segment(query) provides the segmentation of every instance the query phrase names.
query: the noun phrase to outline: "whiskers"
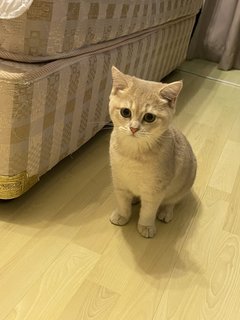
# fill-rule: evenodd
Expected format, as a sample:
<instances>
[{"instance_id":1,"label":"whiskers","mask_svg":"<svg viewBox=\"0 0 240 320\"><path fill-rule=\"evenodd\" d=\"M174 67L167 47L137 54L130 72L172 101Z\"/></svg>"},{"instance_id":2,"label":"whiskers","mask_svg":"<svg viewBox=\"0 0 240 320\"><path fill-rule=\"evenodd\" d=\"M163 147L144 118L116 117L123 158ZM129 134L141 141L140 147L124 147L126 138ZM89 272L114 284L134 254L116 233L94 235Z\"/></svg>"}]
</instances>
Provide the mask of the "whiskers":
<instances>
[{"instance_id":1,"label":"whiskers","mask_svg":"<svg viewBox=\"0 0 240 320\"><path fill-rule=\"evenodd\" d=\"M116 129L120 131L118 132L125 134L130 135L130 131L128 127L122 126L115 126Z\"/></svg>"},{"instance_id":2,"label":"whiskers","mask_svg":"<svg viewBox=\"0 0 240 320\"><path fill-rule=\"evenodd\" d=\"M148 136L152 136L152 133L144 130L140 130L137 132L139 136L144 137Z\"/></svg>"},{"instance_id":3,"label":"whiskers","mask_svg":"<svg viewBox=\"0 0 240 320\"><path fill-rule=\"evenodd\" d=\"M112 130L114 126L113 127L113 123L109 123L105 125L102 129L103 130Z\"/></svg>"},{"instance_id":4,"label":"whiskers","mask_svg":"<svg viewBox=\"0 0 240 320\"><path fill-rule=\"evenodd\" d=\"M95 121L97 122L92 121L91 122L87 122L91 125L96 126L94 127L98 126L101 127L101 130L112 130L113 128L113 124L112 122L102 121L103 122Z\"/></svg>"},{"instance_id":5,"label":"whiskers","mask_svg":"<svg viewBox=\"0 0 240 320\"><path fill-rule=\"evenodd\" d=\"M112 125L113 126L112 122L104 121L90 121L87 123L92 124L107 125Z\"/></svg>"},{"instance_id":6,"label":"whiskers","mask_svg":"<svg viewBox=\"0 0 240 320\"><path fill-rule=\"evenodd\" d=\"M120 126L116 128L120 129L119 130L127 132L129 131L127 127L121 126Z\"/></svg>"}]
</instances>

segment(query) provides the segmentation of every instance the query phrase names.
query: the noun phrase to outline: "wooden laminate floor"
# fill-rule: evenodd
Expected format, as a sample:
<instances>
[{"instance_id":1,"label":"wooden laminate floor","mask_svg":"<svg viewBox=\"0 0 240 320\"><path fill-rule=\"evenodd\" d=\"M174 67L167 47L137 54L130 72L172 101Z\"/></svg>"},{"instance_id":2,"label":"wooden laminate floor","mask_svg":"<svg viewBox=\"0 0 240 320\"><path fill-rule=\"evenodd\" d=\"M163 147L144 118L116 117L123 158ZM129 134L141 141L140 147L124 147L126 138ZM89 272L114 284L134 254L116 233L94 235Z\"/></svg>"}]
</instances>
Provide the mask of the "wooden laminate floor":
<instances>
[{"instance_id":1,"label":"wooden laminate floor","mask_svg":"<svg viewBox=\"0 0 240 320\"><path fill-rule=\"evenodd\" d=\"M108 150L110 130L104 130L71 157L67 158L42 178L40 182L25 195L14 201L0 202L0 320L150 320L240 320L240 71L221 72L214 64L197 60L183 64L180 71L173 73L167 80L184 79L184 88L178 103L178 109L174 123L186 134L198 158L198 175L193 191L176 209L174 220L169 224L157 223L158 235L150 241L141 237L136 230L137 214L126 227L117 227L110 224L108 218L114 207L114 198L110 175Z\"/></svg>"}]
</instances>

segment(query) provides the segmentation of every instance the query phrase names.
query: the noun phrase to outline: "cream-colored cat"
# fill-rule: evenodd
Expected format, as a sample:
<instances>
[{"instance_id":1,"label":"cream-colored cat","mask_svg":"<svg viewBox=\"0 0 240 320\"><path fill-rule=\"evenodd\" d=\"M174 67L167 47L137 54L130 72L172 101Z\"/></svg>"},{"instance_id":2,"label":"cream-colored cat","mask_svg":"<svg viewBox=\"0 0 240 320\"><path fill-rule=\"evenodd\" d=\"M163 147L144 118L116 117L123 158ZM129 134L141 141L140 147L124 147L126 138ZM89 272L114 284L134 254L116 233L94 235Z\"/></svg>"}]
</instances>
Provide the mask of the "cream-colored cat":
<instances>
[{"instance_id":1,"label":"cream-colored cat","mask_svg":"<svg viewBox=\"0 0 240 320\"><path fill-rule=\"evenodd\" d=\"M178 81L168 84L147 81L121 73L116 67L112 68L113 85L109 104L110 115L114 125L110 143L110 156L113 182L117 203L117 209L111 214L110 221L117 226L125 225L131 217L131 205L135 197L140 198L141 202L140 216L138 223L138 230L141 235L148 238L154 237L156 231L155 223L156 217L165 222L172 221L174 205L182 199L190 189L195 179L197 163L191 147L183 134L177 130L169 126L173 117L177 98L182 88L182 82Z\"/></svg>"}]
</instances>

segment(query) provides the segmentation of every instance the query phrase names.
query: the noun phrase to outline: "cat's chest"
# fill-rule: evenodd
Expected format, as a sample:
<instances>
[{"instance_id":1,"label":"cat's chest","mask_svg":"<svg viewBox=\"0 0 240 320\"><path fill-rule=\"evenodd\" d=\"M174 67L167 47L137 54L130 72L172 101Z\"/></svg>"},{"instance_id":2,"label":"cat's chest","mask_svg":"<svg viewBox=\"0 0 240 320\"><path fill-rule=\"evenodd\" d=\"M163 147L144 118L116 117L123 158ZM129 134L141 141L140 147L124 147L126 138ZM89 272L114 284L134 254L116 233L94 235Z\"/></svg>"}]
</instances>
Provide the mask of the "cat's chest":
<instances>
[{"instance_id":1,"label":"cat's chest","mask_svg":"<svg viewBox=\"0 0 240 320\"><path fill-rule=\"evenodd\" d=\"M122 157L118 157L121 158L116 160L115 165L118 169L119 174L123 176L130 177L130 176L134 177L134 179L140 178L140 176L147 175L151 175L152 173L152 169L150 163L146 162L147 161L142 161L131 159L126 158Z\"/></svg>"},{"instance_id":2,"label":"cat's chest","mask_svg":"<svg viewBox=\"0 0 240 320\"><path fill-rule=\"evenodd\" d=\"M119 184L124 188L128 189L138 196L140 194L145 191L143 190L149 186L155 185L160 178L161 173L155 161L147 159L138 159L138 160L125 157L117 154L115 158L113 155L112 162L112 166L113 178L116 179Z\"/></svg>"}]
</instances>

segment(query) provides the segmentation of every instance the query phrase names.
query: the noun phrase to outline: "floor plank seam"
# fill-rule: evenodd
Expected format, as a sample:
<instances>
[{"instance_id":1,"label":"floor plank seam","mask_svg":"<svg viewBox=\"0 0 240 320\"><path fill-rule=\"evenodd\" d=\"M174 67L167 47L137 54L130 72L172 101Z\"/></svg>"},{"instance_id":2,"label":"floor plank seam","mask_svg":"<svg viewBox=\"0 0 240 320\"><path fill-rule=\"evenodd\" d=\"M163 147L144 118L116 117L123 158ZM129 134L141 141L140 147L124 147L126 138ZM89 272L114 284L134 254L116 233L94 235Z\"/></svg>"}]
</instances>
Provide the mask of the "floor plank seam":
<instances>
[{"instance_id":1,"label":"floor plank seam","mask_svg":"<svg viewBox=\"0 0 240 320\"><path fill-rule=\"evenodd\" d=\"M229 81L216 78L215 77L207 76L202 75L195 72L190 71L182 69L183 68L178 68L175 70L179 71L189 74L206 79L217 82L227 85L240 88L240 84Z\"/></svg>"}]
</instances>

